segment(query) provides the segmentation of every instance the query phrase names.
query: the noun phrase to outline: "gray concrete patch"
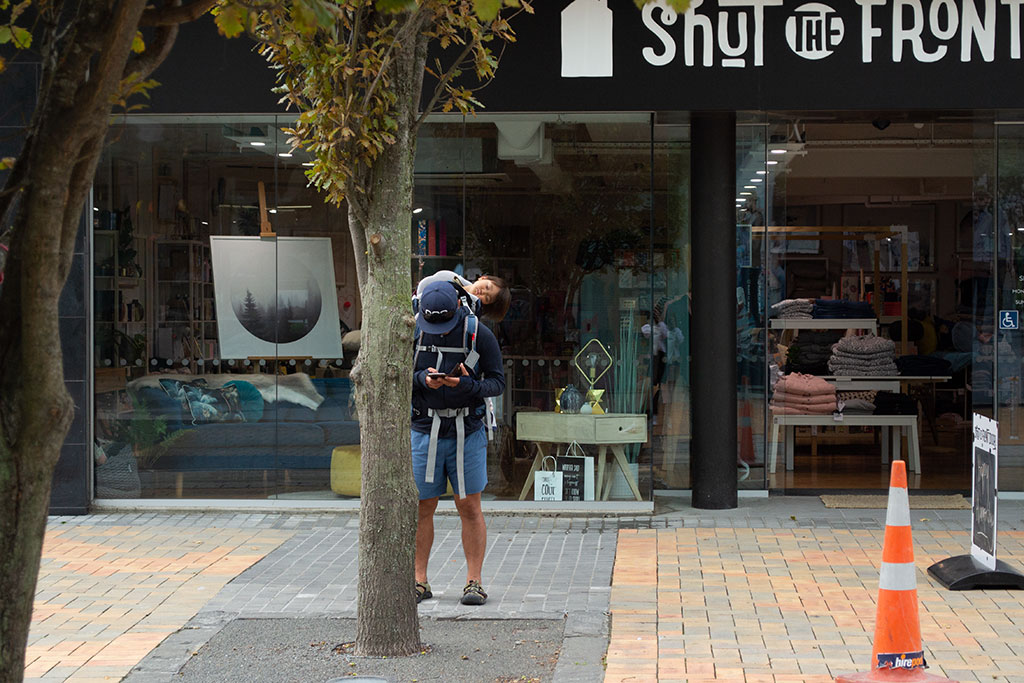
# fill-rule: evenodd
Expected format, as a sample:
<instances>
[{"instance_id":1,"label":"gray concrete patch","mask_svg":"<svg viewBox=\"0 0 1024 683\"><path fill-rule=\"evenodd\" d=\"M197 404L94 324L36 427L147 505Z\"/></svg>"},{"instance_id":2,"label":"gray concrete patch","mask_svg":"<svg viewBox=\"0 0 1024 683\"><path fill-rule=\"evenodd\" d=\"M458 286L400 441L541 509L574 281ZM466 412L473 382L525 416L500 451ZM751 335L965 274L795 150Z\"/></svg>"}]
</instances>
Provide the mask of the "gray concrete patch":
<instances>
[{"instance_id":1,"label":"gray concrete patch","mask_svg":"<svg viewBox=\"0 0 1024 683\"><path fill-rule=\"evenodd\" d=\"M225 626L184 665L177 674L164 679L192 683L220 683L243 680L249 683L325 682L333 678L359 676L377 676L394 683L410 681L463 681L477 683L488 681L552 681L562 641L564 622L560 619L526 620L449 620L421 619L421 639L426 649L425 654L394 658L356 657L340 645L355 640L355 620L344 618L298 618L294 619L236 619ZM129 683L157 683L158 679L141 670L124 679Z\"/></svg>"}]
</instances>

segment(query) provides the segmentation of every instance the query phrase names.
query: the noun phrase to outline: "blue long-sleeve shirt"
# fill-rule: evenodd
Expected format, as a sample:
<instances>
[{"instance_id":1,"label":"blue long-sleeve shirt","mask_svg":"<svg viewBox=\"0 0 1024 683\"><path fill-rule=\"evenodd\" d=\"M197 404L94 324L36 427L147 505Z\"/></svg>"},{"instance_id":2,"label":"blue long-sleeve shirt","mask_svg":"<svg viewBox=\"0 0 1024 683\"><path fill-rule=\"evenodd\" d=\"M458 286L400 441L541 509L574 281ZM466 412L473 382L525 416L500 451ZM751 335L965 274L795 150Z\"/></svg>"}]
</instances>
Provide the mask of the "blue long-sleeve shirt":
<instances>
[{"instance_id":1,"label":"blue long-sleeve shirt","mask_svg":"<svg viewBox=\"0 0 1024 683\"><path fill-rule=\"evenodd\" d=\"M504 394L505 381L501 351L493 332L480 322L478 326L476 347L480 358L475 371L467 367L469 374L461 377L457 387L443 386L437 389L429 389L425 384L427 368L432 367L448 373L465 360L464 353L444 352L441 367L437 365L437 352L423 349L417 354L413 380L412 411L412 429L424 433L430 433L432 421L427 408L440 409L469 407L470 411L465 420L466 435L482 428L485 413L484 398ZM460 322L446 335L423 334L421 343L418 331L414 342L418 345L459 348L463 346L464 320L464 309L460 309ZM443 418L438 437L451 438L456 435L455 418Z\"/></svg>"}]
</instances>

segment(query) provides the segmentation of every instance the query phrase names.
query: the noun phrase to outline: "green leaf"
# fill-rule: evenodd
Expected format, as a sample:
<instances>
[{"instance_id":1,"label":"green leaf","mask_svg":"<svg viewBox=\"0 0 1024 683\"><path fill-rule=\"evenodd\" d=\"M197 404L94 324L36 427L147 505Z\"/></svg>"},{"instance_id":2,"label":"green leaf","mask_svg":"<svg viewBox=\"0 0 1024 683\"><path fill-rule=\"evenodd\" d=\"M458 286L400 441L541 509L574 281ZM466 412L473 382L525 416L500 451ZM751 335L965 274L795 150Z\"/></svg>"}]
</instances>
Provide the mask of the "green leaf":
<instances>
[{"instance_id":1,"label":"green leaf","mask_svg":"<svg viewBox=\"0 0 1024 683\"><path fill-rule=\"evenodd\" d=\"M502 6L502 0L473 0L474 9L479 18L485 21L491 21L495 19Z\"/></svg>"},{"instance_id":2,"label":"green leaf","mask_svg":"<svg viewBox=\"0 0 1024 683\"><path fill-rule=\"evenodd\" d=\"M245 9L239 6L231 4L222 6L216 15L215 20L219 32L226 37L231 38L238 36L244 31L244 17Z\"/></svg>"},{"instance_id":3,"label":"green leaf","mask_svg":"<svg viewBox=\"0 0 1024 683\"><path fill-rule=\"evenodd\" d=\"M0 26L0 44L4 44L10 42L12 36L12 32L10 26Z\"/></svg>"},{"instance_id":4,"label":"green leaf","mask_svg":"<svg viewBox=\"0 0 1024 683\"><path fill-rule=\"evenodd\" d=\"M28 30L21 27L14 26L12 27L13 33L13 42L16 47L23 49L30 47L32 40L32 35Z\"/></svg>"},{"instance_id":5,"label":"green leaf","mask_svg":"<svg viewBox=\"0 0 1024 683\"><path fill-rule=\"evenodd\" d=\"M686 12L689 8L690 4L690 0L664 0L665 2L670 8L675 10L680 13ZM634 0L637 7L642 8L646 5L654 2L654 0Z\"/></svg>"},{"instance_id":6,"label":"green leaf","mask_svg":"<svg viewBox=\"0 0 1024 683\"><path fill-rule=\"evenodd\" d=\"M144 40L141 31L137 31L133 40L131 48L132 52L138 54L144 52L146 48Z\"/></svg>"},{"instance_id":7,"label":"green leaf","mask_svg":"<svg viewBox=\"0 0 1024 683\"><path fill-rule=\"evenodd\" d=\"M4 157L0 159L0 171L7 170L13 167L16 161L15 157Z\"/></svg>"},{"instance_id":8,"label":"green leaf","mask_svg":"<svg viewBox=\"0 0 1024 683\"><path fill-rule=\"evenodd\" d=\"M414 9L417 4L415 0L375 0L375 7L378 11L390 13L397 13Z\"/></svg>"}]
</instances>

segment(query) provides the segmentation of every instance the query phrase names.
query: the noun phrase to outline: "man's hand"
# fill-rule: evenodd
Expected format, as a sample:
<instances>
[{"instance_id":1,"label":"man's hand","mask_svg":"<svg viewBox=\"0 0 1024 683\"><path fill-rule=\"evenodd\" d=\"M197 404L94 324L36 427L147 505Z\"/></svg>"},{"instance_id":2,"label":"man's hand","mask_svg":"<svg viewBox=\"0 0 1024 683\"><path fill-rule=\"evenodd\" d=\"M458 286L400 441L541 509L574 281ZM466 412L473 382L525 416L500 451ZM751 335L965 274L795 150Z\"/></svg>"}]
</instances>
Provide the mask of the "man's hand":
<instances>
[{"instance_id":1,"label":"man's hand","mask_svg":"<svg viewBox=\"0 0 1024 683\"><path fill-rule=\"evenodd\" d=\"M460 381L460 377L466 374L465 367L461 364L453 371L454 375L446 375L442 377L431 377L431 373L438 373L439 371L432 367L428 367L424 382L428 389L438 389L444 386L451 387L457 387Z\"/></svg>"}]
</instances>

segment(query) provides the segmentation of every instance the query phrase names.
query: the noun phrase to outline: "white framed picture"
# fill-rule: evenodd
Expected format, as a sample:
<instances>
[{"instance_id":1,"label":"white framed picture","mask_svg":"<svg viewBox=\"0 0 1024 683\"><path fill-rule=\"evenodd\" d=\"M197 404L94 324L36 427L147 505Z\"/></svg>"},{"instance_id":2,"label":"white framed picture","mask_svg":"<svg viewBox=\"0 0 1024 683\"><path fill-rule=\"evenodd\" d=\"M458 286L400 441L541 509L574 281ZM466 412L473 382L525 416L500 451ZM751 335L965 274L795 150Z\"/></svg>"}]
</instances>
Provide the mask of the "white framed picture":
<instances>
[{"instance_id":1,"label":"white framed picture","mask_svg":"<svg viewBox=\"0 0 1024 683\"><path fill-rule=\"evenodd\" d=\"M215 300L221 356L226 359L260 357L341 359L342 351L334 267L330 237L283 237L271 238L224 236L210 236Z\"/></svg>"}]
</instances>

